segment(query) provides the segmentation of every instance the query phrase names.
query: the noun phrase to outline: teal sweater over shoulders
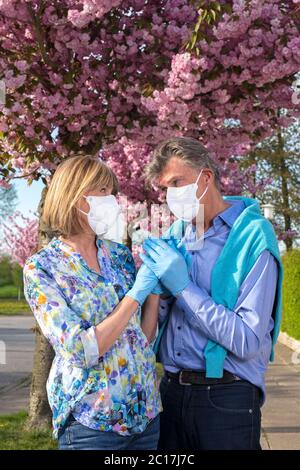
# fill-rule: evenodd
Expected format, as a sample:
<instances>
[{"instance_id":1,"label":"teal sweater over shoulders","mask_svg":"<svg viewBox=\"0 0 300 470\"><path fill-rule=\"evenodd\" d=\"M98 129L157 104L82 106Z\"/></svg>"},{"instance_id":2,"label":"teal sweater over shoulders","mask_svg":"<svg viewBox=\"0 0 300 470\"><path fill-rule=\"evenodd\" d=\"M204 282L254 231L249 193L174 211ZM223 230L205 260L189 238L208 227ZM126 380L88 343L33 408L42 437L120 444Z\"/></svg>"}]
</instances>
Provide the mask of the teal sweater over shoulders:
<instances>
[{"instance_id":1,"label":"teal sweater over shoulders","mask_svg":"<svg viewBox=\"0 0 300 470\"><path fill-rule=\"evenodd\" d=\"M274 361L274 347L279 335L282 311L282 286L283 270L276 236L273 226L266 218L262 216L258 202L254 199L238 196L223 196L224 201L241 200L245 203L245 208L235 221L224 246L213 268L211 276L211 297L215 302L233 310L238 298L241 285L263 251L268 250L276 259L278 267L278 274L277 287L273 310L274 326L272 333L272 350L270 360ZM223 374L223 368L227 350L212 340L208 340L204 353L206 364L206 376L212 378L220 378ZM163 236L164 239L170 236L181 239L188 223L177 220Z\"/></svg>"}]
</instances>

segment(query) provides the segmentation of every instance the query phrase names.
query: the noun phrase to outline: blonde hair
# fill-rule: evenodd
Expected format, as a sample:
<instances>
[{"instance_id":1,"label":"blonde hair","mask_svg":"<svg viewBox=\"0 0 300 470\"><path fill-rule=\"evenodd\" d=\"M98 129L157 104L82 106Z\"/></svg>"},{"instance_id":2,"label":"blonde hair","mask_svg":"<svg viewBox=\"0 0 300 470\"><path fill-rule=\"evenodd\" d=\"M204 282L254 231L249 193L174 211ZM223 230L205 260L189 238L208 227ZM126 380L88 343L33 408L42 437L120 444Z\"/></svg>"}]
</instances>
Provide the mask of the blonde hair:
<instances>
[{"instance_id":1,"label":"blonde hair","mask_svg":"<svg viewBox=\"0 0 300 470\"><path fill-rule=\"evenodd\" d=\"M118 190L118 181L112 170L103 162L97 157L89 155L79 155L71 157L59 164L53 176L46 196L45 201L42 219L48 230L67 237L78 233L84 228L82 224L82 219L79 211L76 207L77 202L86 192L96 190L102 186L112 187L112 194L116 194Z\"/></svg>"}]
</instances>

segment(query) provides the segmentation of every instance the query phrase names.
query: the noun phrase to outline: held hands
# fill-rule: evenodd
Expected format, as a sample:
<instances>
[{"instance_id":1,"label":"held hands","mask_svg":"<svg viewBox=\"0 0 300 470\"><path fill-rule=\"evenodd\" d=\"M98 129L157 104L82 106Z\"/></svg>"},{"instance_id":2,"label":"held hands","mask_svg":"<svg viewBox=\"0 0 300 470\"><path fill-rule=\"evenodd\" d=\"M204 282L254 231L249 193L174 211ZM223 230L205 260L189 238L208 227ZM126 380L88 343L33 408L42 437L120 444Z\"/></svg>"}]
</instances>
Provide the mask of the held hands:
<instances>
[{"instance_id":1,"label":"held hands","mask_svg":"<svg viewBox=\"0 0 300 470\"><path fill-rule=\"evenodd\" d=\"M171 296L171 293L165 288L161 282L157 279L157 284L155 288L151 291L152 294L159 295L164 295ZM148 268L151 272L151 269L147 267L147 270ZM144 266L146 266L145 264Z\"/></svg>"},{"instance_id":2,"label":"held hands","mask_svg":"<svg viewBox=\"0 0 300 470\"><path fill-rule=\"evenodd\" d=\"M176 295L187 287L190 281L188 270L188 266L185 257L175 246L171 246L165 241L161 239L153 239L149 238L144 242L143 247L147 254L141 254L140 257L146 266L150 269L166 288L170 291L172 295Z\"/></svg>"},{"instance_id":3,"label":"held hands","mask_svg":"<svg viewBox=\"0 0 300 470\"><path fill-rule=\"evenodd\" d=\"M192 258L190 254L189 254L181 240L173 237L165 239L162 236L162 239L166 240L169 246L173 247L176 250L174 251L179 250L180 252L184 257L188 267L188 270L190 270L192 263ZM161 295L171 296L171 292L168 290L166 288L160 281L158 281L157 286L152 290L152 294Z\"/></svg>"},{"instance_id":4,"label":"held hands","mask_svg":"<svg viewBox=\"0 0 300 470\"><path fill-rule=\"evenodd\" d=\"M185 260L189 271L192 265L192 257L190 253L187 250L185 246L180 239L177 239L173 237L166 239L162 238L164 241L165 239L169 246L173 247L175 250L176 251L178 250L183 256Z\"/></svg>"},{"instance_id":5,"label":"held hands","mask_svg":"<svg viewBox=\"0 0 300 470\"><path fill-rule=\"evenodd\" d=\"M149 294L152 293L158 295L162 294L169 295L175 295L183 290L189 282L188 271L191 265L192 260L190 256L183 245L180 245L180 241L173 238L171 238L166 241L158 239L147 239L143 245L145 250L149 256L143 255L139 255L144 263L140 268L137 274L135 282L132 288L126 294L137 301L141 306ZM150 254L150 250L154 251L154 246L156 246L156 251L153 259ZM159 253L157 253L162 247L160 263L158 261ZM165 251L167 246L169 251ZM161 242L160 246L157 242ZM174 262L176 259L176 267Z\"/></svg>"}]
</instances>

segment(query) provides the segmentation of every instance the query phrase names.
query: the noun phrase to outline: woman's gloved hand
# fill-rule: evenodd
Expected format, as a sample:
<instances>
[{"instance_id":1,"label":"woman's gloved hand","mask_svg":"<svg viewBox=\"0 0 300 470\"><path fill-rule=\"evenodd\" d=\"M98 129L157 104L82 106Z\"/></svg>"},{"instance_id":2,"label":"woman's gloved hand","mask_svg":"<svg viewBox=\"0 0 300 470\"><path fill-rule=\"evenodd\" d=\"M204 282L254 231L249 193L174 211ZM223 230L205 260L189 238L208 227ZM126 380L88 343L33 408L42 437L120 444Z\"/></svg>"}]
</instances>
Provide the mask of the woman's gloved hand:
<instances>
[{"instance_id":1,"label":"woman's gloved hand","mask_svg":"<svg viewBox=\"0 0 300 470\"><path fill-rule=\"evenodd\" d=\"M144 242L143 247L147 254L140 254L140 257L146 266L151 269L164 286L170 291L172 295L176 295L187 287L190 281L188 270L189 269L185 258L181 252L175 247L170 246L165 240L159 239L149 238Z\"/></svg>"},{"instance_id":2,"label":"woman's gloved hand","mask_svg":"<svg viewBox=\"0 0 300 470\"><path fill-rule=\"evenodd\" d=\"M137 274L134 285L132 287L126 294L128 296L134 299L141 305L142 305L147 297L154 289L157 285L159 281L157 277L152 270L147 267L144 263L140 268Z\"/></svg>"}]
</instances>

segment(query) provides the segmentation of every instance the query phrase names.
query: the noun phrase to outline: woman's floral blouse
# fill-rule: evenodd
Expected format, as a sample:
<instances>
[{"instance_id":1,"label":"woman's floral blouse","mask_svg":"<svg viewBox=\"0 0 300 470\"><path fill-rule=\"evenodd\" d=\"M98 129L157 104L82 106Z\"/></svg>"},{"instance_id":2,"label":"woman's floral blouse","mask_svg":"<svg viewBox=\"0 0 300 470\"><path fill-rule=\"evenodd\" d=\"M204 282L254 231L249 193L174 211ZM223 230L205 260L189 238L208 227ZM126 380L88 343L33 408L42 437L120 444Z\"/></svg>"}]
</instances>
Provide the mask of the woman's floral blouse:
<instances>
[{"instance_id":1,"label":"woman's floral blouse","mask_svg":"<svg viewBox=\"0 0 300 470\"><path fill-rule=\"evenodd\" d=\"M78 422L93 429L116 432L125 436L142 432L150 421L162 410L155 370L155 355L141 328L141 308L134 314L122 334L114 344L103 356L99 357L94 327L109 315L133 284L135 277L135 268L132 256L128 248L123 245L110 241L97 240L99 265L101 270L101 275L89 268L85 260L68 245L56 238L43 249L27 260L24 270L25 296L44 334L52 345L56 353L47 383L47 393L53 416L54 436L57 437L71 411Z\"/></svg>"}]
</instances>

